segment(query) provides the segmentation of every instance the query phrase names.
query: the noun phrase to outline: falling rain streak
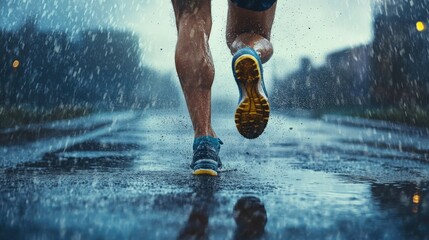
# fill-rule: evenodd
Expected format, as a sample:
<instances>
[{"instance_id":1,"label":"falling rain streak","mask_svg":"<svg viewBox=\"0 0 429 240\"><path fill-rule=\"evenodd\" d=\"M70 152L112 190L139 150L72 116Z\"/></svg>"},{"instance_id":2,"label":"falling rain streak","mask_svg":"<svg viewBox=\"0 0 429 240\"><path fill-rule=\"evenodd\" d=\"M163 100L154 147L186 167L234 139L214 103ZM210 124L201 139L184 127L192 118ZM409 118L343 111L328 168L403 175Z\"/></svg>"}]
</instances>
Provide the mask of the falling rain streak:
<instances>
[{"instance_id":1,"label":"falling rain streak","mask_svg":"<svg viewBox=\"0 0 429 240\"><path fill-rule=\"evenodd\" d=\"M429 235L429 82L429 0L389 0L329 1L299 0L278 1L271 41L274 47L274 57L263 66L268 98L271 114L264 133L255 140L244 139L235 129L234 113L239 95L231 70L231 54L225 43L225 31L228 1L211 1L213 20L212 31L204 36L211 46L204 51L213 55L216 75L211 94L211 122L223 142L221 154L223 168L216 179L192 176L188 166L193 157L193 130L175 71L175 48L177 32L171 1L129 0L7 0L0 3L0 238L11 239L142 239L427 239ZM193 40L200 35L191 30L188 36ZM195 73L202 69L188 69Z\"/></svg>"}]
</instances>

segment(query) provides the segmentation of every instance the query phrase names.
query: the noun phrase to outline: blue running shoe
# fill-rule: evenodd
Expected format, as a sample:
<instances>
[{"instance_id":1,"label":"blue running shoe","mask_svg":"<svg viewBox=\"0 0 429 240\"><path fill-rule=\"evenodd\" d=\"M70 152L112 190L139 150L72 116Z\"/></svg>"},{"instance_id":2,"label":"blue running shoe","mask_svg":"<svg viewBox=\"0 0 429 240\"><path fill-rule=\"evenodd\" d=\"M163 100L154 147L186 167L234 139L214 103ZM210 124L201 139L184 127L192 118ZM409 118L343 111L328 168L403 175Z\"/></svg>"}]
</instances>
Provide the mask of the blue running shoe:
<instances>
[{"instance_id":1,"label":"blue running shoe","mask_svg":"<svg viewBox=\"0 0 429 240\"><path fill-rule=\"evenodd\" d=\"M222 164L219 157L220 145L224 143L218 138L214 138L209 136L205 136L194 139L193 147L193 158L192 162L190 166L193 170L193 175L206 175L217 176L219 168L221 168Z\"/></svg>"},{"instance_id":2,"label":"blue running shoe","mask_svg":"<svg viewBox=\"0 0 429 240\"><path fill-rule=\"evenodd\" d=\"M236 52L232 61L232 68L235 80L238 86L240 94L239 103L235 113L235 120L236 126L240 134L247 138L251 139L256 138L262 134L268 122L270 110L267 93L264 85L262 63L259 56L255 50L251 48L243 48Z\"/></svg>"}]
</instances>

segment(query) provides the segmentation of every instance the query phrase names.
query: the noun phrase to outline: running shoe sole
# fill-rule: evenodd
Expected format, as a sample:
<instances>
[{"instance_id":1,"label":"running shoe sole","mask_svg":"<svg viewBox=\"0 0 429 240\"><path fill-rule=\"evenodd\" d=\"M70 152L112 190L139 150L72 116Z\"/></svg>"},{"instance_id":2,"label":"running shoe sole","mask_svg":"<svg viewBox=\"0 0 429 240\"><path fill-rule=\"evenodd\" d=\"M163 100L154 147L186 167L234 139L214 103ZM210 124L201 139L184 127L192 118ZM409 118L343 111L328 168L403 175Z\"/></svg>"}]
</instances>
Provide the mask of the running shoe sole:
<instances>
[{"instance_id":1,"label":"running shoe sole","mask_svg":"<svg viewBox=\"0 0 429 240\"><path fill-rule=\"evenodd\" d=\"M195 162L193 168L194 169L193 174L196 175L204 175L217 176L218 174L217 169L218 171L218 164L216 161L208 159L203 159Z\"/></svg>"},{"instance_id":2,"label":"running shoe sole","mask_svg":"<svg viewBox=\"0 0 429 240\"><path fill-rule=\"evenodd\" d=\"M263 92L261 83L262 79L262 70L257 59L253 56L249 54L244 54L235 60L234 66L234 70L236 81L241 91L242 97L235 113L235 121L237 129L241 135L247 138L252 139L256 138L262 134L268 122L270 110L269 104L267 98Z\"/></svg>"}]
</instances>

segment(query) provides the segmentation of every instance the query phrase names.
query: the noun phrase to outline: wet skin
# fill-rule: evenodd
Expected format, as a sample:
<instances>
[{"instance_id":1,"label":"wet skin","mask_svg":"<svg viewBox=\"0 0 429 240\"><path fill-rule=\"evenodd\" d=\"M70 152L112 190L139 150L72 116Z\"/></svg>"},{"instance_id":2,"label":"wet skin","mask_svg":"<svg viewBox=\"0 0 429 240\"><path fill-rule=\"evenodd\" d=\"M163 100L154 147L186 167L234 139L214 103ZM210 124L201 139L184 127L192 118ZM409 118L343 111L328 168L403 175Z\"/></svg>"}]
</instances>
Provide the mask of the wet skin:
<instances>
[{"instance_id":1,"label":"wet skin","mask_svg":"<svg viewBox=\"0 0 429 240\"><path fill-rule=\"evenodd\" d=\"M178 34L175 57L176 69L186 101L189 113L193 126L195 137L204 136L217 136L211 125L211 89L215 75L213 61L210 50L209 43L209 39L212 25L211 8L211 0L193 1L184 1L172 0L175 15ZM261 58L262 62L267 62L273 54L273 47L269 40L275 12L276 4L266 11L259 12L242 9L229 2L226 39L232 54L244 47L252 47L257 51Z\"/></svg>"}]
</instances>

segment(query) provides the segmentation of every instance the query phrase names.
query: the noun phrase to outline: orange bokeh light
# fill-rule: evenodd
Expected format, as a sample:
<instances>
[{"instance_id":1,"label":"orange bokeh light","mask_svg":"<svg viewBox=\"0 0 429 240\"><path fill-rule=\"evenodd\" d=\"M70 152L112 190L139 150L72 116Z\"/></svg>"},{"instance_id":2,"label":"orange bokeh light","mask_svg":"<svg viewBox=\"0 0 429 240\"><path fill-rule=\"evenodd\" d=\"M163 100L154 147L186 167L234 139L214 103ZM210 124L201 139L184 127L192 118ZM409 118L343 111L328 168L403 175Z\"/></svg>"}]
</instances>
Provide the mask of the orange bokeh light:
<instances>
[{"instance_id":1,"label":"orange bokeh light","mask_svg":"<svg viewBox=\"0 0 429 240\"><path fill-rule=\"evenodd\" d=\"M417 194L413 195L413 196L412 200L414 204L419 204L420 202L420 196Z\"/></svg>"},{"instance_id":2,"label":"orange bokeh light","mask_svg":"<svg viewBox=\"0 0 429 240\"><path fill-rule=\"evenodd\" d=\"M15 69L17 69L20 65L20 64L19 60L14 60L12 63L12 67Z\"/></svg>"}]
</instances>

